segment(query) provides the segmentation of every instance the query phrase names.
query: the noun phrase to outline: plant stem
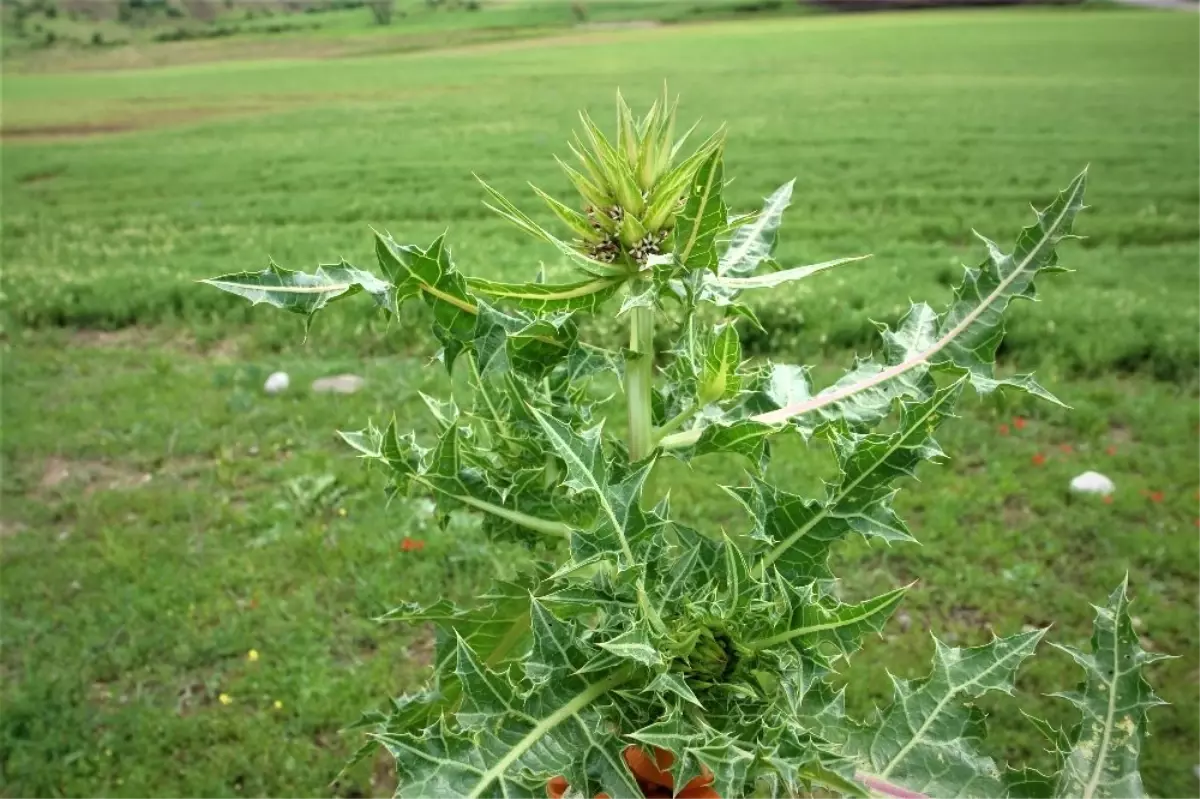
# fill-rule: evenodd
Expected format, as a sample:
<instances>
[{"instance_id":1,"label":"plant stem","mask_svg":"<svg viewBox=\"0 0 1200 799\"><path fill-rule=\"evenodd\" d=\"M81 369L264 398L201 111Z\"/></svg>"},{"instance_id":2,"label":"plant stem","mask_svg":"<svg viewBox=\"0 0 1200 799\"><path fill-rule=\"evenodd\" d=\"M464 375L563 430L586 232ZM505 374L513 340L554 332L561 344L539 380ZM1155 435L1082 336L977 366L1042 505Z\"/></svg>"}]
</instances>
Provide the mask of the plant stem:
<instances>
[{"instance_id":1,"label":"plant stem","mask_svg":"<svg viewBox=\"0 0 1200 799\"><path fill-rule=\"evenodd\" d=\"M625 372L625 391L628 408L628 426L629 430L628 447L631 461L636 462L648 456L655 446L652 415L652 408L654 311L648 307L636 307L631 310L630 345L626 355ZM631 285L630 292L638 291L636 286Z\"/></svg>"},{"instance_id":2,"label":"plant stem","mask_svg":"<svg viewBox=\"0 0 1200 799\"><path fill-rule=\"evenodd\" d=\"M688 421L696 414L699 409L698 405L692 405L681 412L657 429L656 434L656 442L660 440Z\"/></svg>"}]
</instances>

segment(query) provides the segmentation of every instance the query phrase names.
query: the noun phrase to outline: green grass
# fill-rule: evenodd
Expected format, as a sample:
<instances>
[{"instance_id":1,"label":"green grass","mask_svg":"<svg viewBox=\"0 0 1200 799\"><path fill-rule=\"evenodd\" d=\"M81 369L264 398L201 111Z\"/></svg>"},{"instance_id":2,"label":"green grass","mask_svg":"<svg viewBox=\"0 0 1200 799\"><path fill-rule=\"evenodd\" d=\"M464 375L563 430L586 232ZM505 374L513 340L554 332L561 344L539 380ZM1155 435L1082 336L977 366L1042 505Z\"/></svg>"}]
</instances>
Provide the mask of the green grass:
<instances>
[{"instance_id":1,"label":"green grass","mask_svg":"<svg viewBox=\"0 0 1200 799\"><path fill-rule=\"evenodd\" d=\"M392 413L426 430L413 390L445 387L417 318L389 327L352 302L319 317L306 343L298 319L246 306L193 280L276 261L298 269L341 257L370 266L369 224L422 244L446 229L462 268L492 276L525 277L554 256L486 214L472 170L515 197L529 198L523 181L565 192L549 154L563 151L579 105L607 116L614 86L642 105L667 77L687 116L729 121L733 204L744 210L788 177L799 177L779 256L787 264L872 251L876 257L761 303L773 333L753 343L793 360L819 360L824 376L870 346L870 319L894 319L910 297L944 303L961 262L979 258L971 227L1004 242L1085 163L1093 176L1081 243L1063 246L1063 263L1079 271L1043 281L1040 304L1017 307L1005 367L1032 368L1074 411L1029 403L973 402L942 439L955 459L900 495L922 547L845 546L838 570L855 596L920 577L899 618L859 658L864 677L849 694L858 711L887 695L886 673L921 674L933 646L927 629L965 644L1053 621L1052 640L1079 644L1089 631L1090 610L1129 570L1146 645L1181 657L1156 667L1151 679L1173 706L1156 711L1143 775L1156 796L1197 792L1197 526L1198 198L1196 29L1171 13L1032 11L831 17L612 32L568 42L528 42L405 56L228 63L138 71L3 77L5 126L127 125L128 133L3 144L4 336L0 783L9 795L323 795L356 742L337 731L383 698L418 684L427 633L375 625L371 618L399 601L470 593L523 562L519 550L484 541L465 516L439 534L414 501L384 506L380 476L366 473L332 434ZM989 704L996 754L1046 761L1018 707L1067 720L1067 704L1040 694L1070 687L1080 675L1048 647L1021 677L1019 702ZM707 487L711 464L666 470L657 478L696 521L735 529L746 520ZM784 486L815 491L829 461L791 444L776 459ZM1112 505L1069 498L1069 477L1093 467L1119 484ZM310 395L309 380L346 370L366 375L367 388L350 398ZM342 796L386 792L388 774L365 763L336 784ZM293 390L278 399L261 394L262 379L279 367L292 373ZM335 478L334 494L312 496L314 480ZM405 536L428 542L422 551L403 551Z\"/></svg>"},{"instance_id":2,"label":"green grass","mask_svg":"<svg viewBox=\"0 0 1200 799\"><path fill-rule=\"evenodd\" d=\"M57 13L52 19L38 13L26 19L22 36L6 18L0 34L7 69L23 71L60 71L65 68L115 69L196 61L216 61L269 55L303 57L322 53L342 55L434 49L469 43L532 37L591 27L688 23L740 17L768 17L808 15L820 10L807 4L772 0L586 0L582 19L568 0L476 0L473 11L460 2L431 7L423 0L395 0L393 21L385 26L377 25L368 7L328 9L307 14L282 1L244 0L229 7L217 0L208 1L217 16L209 21L160 13L122 23L113 18L94 20ZM185 46L163 46L164 35L191 42ZM51 47L44 44L48 33L56 37ZM97 47L93 39L98 35L105 44Z\"/></svg>"}]
</instances>

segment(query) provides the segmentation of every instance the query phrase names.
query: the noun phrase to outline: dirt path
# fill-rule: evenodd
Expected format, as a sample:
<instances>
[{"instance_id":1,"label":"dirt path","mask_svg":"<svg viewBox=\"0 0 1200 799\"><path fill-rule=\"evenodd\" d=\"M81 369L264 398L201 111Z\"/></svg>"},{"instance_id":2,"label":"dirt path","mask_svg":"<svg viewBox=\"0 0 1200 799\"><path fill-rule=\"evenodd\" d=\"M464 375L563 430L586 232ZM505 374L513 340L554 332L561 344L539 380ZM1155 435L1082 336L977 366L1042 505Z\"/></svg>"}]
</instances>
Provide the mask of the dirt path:
<instances>
[{"instance_id":1,"label":"dirt path","mask_svg":"<svg viewBox=\"0 0 1200 799\"><path fill-rule=\"evenodd\" d=\"M1200 3L1183 0L1114 0L1122 4L1136 7L1166 9L1172 10L1196 12L1200 9Z\"/></svg>"}]
</instances>

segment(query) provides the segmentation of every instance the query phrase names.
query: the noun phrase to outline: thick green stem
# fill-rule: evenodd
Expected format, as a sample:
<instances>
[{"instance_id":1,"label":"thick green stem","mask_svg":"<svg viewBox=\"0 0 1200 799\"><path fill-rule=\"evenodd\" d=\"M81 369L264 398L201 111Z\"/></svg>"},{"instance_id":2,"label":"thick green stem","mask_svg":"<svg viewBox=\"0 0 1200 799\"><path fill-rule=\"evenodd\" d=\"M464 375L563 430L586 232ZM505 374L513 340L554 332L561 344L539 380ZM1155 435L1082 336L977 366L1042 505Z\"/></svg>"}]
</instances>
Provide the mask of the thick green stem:
<instances>
[{"instance_id":1,"label":"thick green stem","mask_svg":"<svg viewBox=\"0 0 1200 799\"><path fill-rule=\"evenodd\" d=\"M628 406L629 448L630 459L635 462L646 458L655 446L652 411L654 311L650 307L636 307L631 310L630 344L625 363L625 393Z\"/></svg>"}]
</instances>

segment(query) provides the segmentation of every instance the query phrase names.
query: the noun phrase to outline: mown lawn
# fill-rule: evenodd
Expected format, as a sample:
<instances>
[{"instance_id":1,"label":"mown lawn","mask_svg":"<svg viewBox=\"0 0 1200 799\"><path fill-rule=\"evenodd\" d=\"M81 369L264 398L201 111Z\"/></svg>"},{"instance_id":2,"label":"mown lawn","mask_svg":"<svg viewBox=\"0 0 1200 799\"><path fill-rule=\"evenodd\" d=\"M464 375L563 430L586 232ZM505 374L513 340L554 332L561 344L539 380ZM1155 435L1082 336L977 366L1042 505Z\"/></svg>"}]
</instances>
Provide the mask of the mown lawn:
<instances>
[{"instance_id":1,"label":"mown lawn","mask_svg":"<svg viewBox=\"0 0 1200 799\"><path fill-rule=\"evenodd\" d=\"M195 285L196 278L278 262L299 269L343 257L370 266L369 224L422 244L445 230L463 269L521 278L555 257L487 214L471 171L523 199L525 179L563 193L550 153L562 153L580 105L607 119L614 87L641 105L667 80L683 97L682 116L730 122L730 196L744 210L787 178L799 178L778 258L786 265L872 251L874 259L761 301L759 313L773 331L753 344L787 359L817 361L826 376L872 345L873 320L892 321L912 299L943 303L962 263L979 257L971 228L1007 243L1039 204L1090 163L1092 208L1080 221L1086 241L1063 246L1063 262L1078 272L1043 281L1040 302L1016 308L1005 366L1033 369L1074 411L1023 401L974 401L940 439L955 459L900 495L922 547L845 546L837 568L853 596L921 578L884 637L858 657L865 671L849 697L860 712L888 694L886 673L921 674L933 647L928 631L964 644L1054 621L1053 641L1082 644L1091 609L1129 571L1144 645L1181 656L1154 668L1153 681L1172 706L1156 712L1143 775L1155 796L1194 795L1197 730L1198 433L1198 100L1196 27L1173 13L1036 11L826 17L611 32L569 42L527 42L398 57L230 63L114 73L4 76L4 124L129 128L116 134L3 142L4 344L0 779L5 795L366 795L391 789L384 765L364 763L330 785L357 741L337 732L364 710L418 682L431 645L427 632L379 626L371 618L403 600L466 595L522 564L524 552L483 540L466 516L439 533L418 501L384 503L380 476L366 473L332 434L391 414L426 430L414 390L445 387L418 319L390 326L353 302L320 316L306 342L300 322ZM1047 762L1020 708L1066 722L1067 704L1041 696L1078 680L1070 661L1047 648L1021 678L1018 703L991 703L994 754ZM734 528L746 522L729 502L706 491L711 466L658 475L695 521ZM829 462L794 445L775 459L783 485L812 491ZM1119 484L1112 504L1070 498L1067 481L1089 467ZM349 398L310 393L312 378L350 371L366 376L366 388ZM292 390L267 398L261 383L276 368L292 373Z\"/></svg>"}]
</instances>

